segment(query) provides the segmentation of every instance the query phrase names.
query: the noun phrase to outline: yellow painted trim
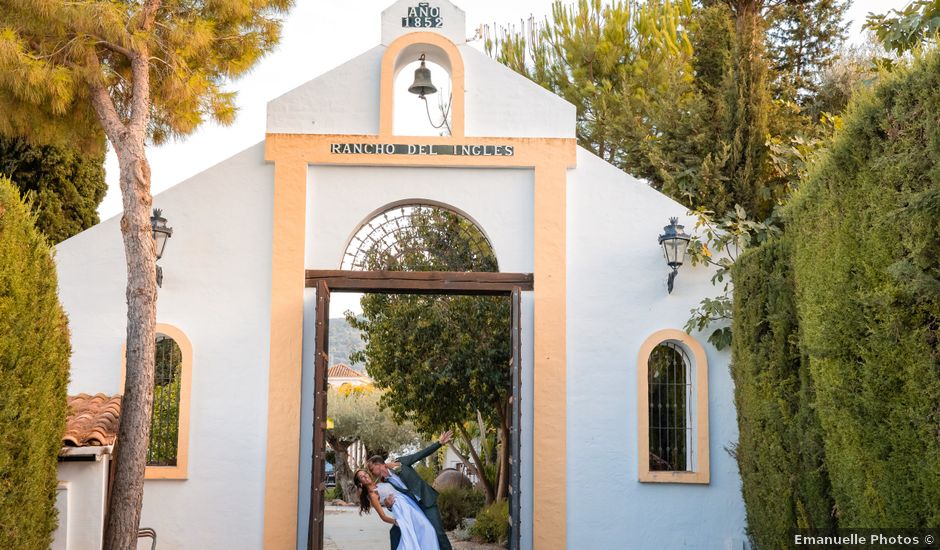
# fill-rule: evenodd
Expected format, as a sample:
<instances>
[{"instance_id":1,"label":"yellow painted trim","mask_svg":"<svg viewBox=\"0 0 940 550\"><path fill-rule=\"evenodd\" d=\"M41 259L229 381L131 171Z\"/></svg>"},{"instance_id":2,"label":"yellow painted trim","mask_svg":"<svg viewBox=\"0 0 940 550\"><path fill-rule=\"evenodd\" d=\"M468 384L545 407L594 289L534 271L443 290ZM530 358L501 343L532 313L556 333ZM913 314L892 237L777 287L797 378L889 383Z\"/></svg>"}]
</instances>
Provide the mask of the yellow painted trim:
<instances>
[{"instance_id":1,"label":"yellow painted trim","mask_svg":"<svg viewBox=\"0 0 940 550\"><path fill-rule=\"evenodd\" d=\"M567 164L553 161L548 155L542 159L545 164L535 165L534 208L534 373L533 490L533 544L536 549L565 548L567 508L566 485L566 401L566 200Z\"/></svg>"},{"instance_id":2,"label":"yellow painted trim","mask_svg":"<svg viewBox=\"0 0 940 550\"><path fill-rule=\"evenodd\" d=\"M147 466L145 470L145 480L161 479L174 480L183 480L188 479L188 448L189 442L193 355L191 342L182 330L172 325L158 322L155 327L155 333L162 334L174 340L181 349L181 369L179 415L178 419L177 464L173 466ZM126 344L122 350L121 388L124 388L126 373Z\"/></svg>"},{"instance_id":3,"label":"yellow painted trim","mask_svg":"<svg viewBox=\"0 0 940 550\"><path fill-rule=\"evenodd\" d=\"M539 138L394 137L394 143L456 145L513 145L514 156L489 157L413 155L343 155L330 153L330 143L389 143L389 137L363 135L267 134L265 159L275 165L272 259L272 301L268 407L268 431L265 490L264 547L269 550L293 550L296 546L299 462L303 318L305 212L308 165L516 168L534 169L534 262L535 280L534 303L534 409L533 520L535 547L541 550L566 548L566 240L566 193L567 169L576 165L576 144L574 139Z\"/></svg>"},{"instance_id":4,"label":"yellow painted trim","mask_svg":"<svg viewBox=\"0 0 940 550\"><path fill-rule=\"evenodd\" d=\"M272 277L267 436L264 514L264 547L268 549L296 549L300 439L300 418L303 341L303 297L305 286L305 271L304 258L307 163L303 157L303 143L295 142L282 146L273 157L269 146L267 159L275 161L272 248Z\"/></svg>"},{"instance_id":5,"label":"yellow painted trim","mask_svg":"<svg viewBox=\"0 0 940 550\"><path fill-rule=\"evenodd\" d=\"M664 329L656 332L647 338L640 347L637 361L638 415L638 479L642 482L671 483L706 484L710 483L709 440L708 403L708 366L705 351L697 340L682 330L674 329ZM650 471L649 466L649 428L648 361L654 347L665 342L671 342L681 345L691 355L696 397L696 419L697 431L694 470L689 472Z\"/></svg>"},{"instance_id":6,"label":"yellow painted trim","mask_svg":"<svg viewBox=\"0 0 940 550\"><path fill-rule=\"evenodd\" d=\"M441 35L427 32L415 32L400 37L389 45L383 57L381 65L380 98L380 113L379 136L389 136L393 135L394 89L394 81L400 69L405 65L417 59L420 47L426 45L430 49L435 48L447 57L451 74L452 101L451 106L451 129L453 137L462 137L465 133L465 76L463 60L455 44ZM416 53L413 59L403 59L402 56L408 52Z\"/></svg>"}]
</instances>

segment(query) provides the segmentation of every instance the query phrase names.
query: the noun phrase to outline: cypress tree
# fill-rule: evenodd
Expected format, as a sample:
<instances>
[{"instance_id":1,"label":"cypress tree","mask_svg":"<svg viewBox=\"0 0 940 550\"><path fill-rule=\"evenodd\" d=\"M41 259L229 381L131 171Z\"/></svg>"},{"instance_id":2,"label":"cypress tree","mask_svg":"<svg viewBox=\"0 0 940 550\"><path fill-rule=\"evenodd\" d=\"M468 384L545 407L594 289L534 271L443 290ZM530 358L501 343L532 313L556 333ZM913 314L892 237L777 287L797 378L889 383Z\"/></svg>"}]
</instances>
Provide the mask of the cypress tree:
<instances>
[{"instance_id":1,"label":"cypress tree","mask_svg":"<svg viewBox=\"0 0 940 550\"><path fill-rule=\"evenodd\" d=\"M816 94L819 88L819 75L837 59L846 35L847 24L842 20L850 4L843 0L796 0L782 3L772 14L768 34L768 46L774 72L773 88L775 97L794 100L803 105Z\"/></svg>"},{"instance_id":2,"label":"cypress tree","mask_svg":"<svg viewBox=\"0 0 940 550\"><path fill-rule=\"evenodd\" d=\"M56 523L57 456L61 445L67 407L66 394L69 367L70 343L66 317L58 301L56 271L47 242L34 226L34 216L20 199L18 191L8 180L0 177L0 397L0 514L0 549L48 550Z\"/></svg>"}]
</instances>

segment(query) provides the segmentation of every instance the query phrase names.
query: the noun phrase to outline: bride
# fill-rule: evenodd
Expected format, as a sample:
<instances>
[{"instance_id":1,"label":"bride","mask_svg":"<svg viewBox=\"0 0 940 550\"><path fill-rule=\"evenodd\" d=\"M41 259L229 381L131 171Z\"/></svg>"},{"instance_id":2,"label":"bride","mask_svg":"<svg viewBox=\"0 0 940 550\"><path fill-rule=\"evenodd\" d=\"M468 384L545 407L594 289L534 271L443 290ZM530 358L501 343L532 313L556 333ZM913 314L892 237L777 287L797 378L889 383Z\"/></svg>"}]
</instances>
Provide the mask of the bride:
<instances>
[{"instance_id":1,"label":"bride","mask_svg":"<svg viewBox=\"0 0 940 550\"><path fill-rule=\"evenodd\" d=\"M395 550L439 550L439 544L435 530L417 503L411 498L395 489L392 485L386 482L374 483L372 478L368 471L360 469L355 472L354 481L359 493L360 514L370 512L370 508L374 508L382 520L400 529L400 541ZM389 495L396 495L391 510L395 517L388 516L380 503L385 501Z\"/></svg>"}]
</instances>

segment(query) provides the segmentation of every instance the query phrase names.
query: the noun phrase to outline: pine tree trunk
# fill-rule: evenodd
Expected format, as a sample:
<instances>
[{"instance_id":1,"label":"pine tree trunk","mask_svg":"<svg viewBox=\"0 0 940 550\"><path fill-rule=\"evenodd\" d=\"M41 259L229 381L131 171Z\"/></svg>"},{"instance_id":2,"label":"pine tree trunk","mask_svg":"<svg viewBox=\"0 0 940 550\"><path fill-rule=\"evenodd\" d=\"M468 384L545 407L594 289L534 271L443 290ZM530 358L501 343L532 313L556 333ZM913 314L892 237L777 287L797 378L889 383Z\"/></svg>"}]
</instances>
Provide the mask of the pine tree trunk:
<instances>
[{"instance_id":1,"label":"pine tree trunk","mask_svg":"<svg viewBox=\"0 0 940 550\"><path fill-rule=\"evenodd\" d=\"M129 131L115 147L120 165L120 182L124 211L120 224L124 243L127 268L127 310L126 373L105 541L105 548L112 550L123 550L135 548L142 504L144 479L149 441L153 400L155 345L155 316L156 302L155 251L150 218L152 199L150 192L150 169L145 153L143 132L138 136L131 136Z\"/></svg>"}]
</instances>

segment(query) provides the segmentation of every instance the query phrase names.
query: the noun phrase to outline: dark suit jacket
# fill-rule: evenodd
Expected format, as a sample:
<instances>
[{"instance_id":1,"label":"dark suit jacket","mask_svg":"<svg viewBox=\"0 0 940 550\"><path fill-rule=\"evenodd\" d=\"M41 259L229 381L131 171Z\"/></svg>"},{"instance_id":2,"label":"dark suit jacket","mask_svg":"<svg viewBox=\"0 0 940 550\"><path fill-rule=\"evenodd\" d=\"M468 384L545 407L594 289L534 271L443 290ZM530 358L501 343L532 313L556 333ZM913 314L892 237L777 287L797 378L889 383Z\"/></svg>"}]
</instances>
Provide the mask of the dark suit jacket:
<instances>
[{"instance_id":1,"label":"dark suit jacket","mask_svg":"<svg viewBox=\"0 0 940 550\"><path fill-rule=\"evenodd\" d=\"M411 492L420 499L419 503L422 508L430 508L436 506L438 493L427 483L423 480L413 467L413 464L429 456L441 448L441 444L436 442L426 448L413 454L400 457L397 461L401 463L401 467L394 471L402 480Z\"/></svg>"}]
</instances>

